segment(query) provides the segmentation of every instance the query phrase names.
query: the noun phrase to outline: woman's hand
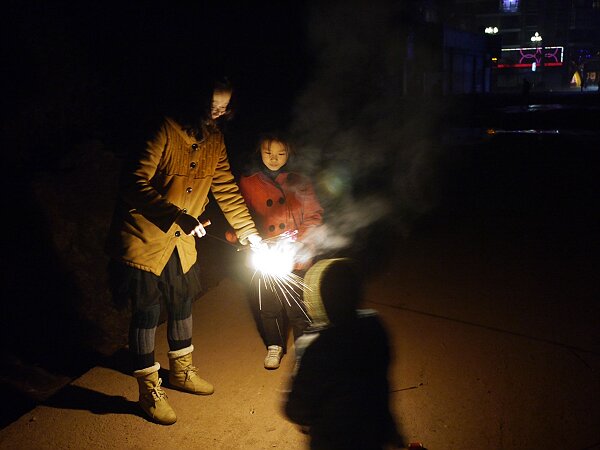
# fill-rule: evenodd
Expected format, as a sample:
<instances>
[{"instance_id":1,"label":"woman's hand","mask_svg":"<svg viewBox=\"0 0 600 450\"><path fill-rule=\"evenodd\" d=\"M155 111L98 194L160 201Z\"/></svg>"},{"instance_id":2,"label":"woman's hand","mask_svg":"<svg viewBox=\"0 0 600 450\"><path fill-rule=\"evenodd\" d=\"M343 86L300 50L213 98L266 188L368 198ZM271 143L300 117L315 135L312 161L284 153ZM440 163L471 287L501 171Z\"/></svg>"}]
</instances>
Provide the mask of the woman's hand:
<instances>
[{"instance_id":1,"label":"woman's hand","mask_svg":"<svg viewBox=\"0 0 600 450\"><path fill-rule=\"evenodd\" d=\"M210 221L208 220L202 223L196 218L186 213L181 213L177 218L175 222L180 226L183 232L187 235L191 235L196 236L201 238L206 235L205 225L206 226L210 225Z\"/></svg>"},{"instance_id":2,"label":"woman's hand","mask_svg":"<svg viewBox=\"0 0 600 450\"><path fill-rule=\"evenodd\" d=\"M256 248L258 248L265 244L261 241L263 241L260 235L258 234L252 234L247 237L247 239L251 247Z\"/></svg>"}]
</instances>

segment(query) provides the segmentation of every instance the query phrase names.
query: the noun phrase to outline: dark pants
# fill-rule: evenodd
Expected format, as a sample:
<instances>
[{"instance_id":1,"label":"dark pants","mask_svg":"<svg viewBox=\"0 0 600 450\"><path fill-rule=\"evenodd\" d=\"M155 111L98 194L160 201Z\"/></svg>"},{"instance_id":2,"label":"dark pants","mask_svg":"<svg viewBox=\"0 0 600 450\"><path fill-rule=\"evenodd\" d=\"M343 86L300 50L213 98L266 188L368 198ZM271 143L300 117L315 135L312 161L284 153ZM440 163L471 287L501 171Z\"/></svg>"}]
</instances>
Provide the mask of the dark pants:
<instances>
[{"instance_id":1,"label":"dark pants","mask_svg":"<svg viewBox=\"0 0 600 450\"><path fill-rule=\"evenodd\" d=\"M254 300L258 306L259 322L261 332L265 346L276 345L281 346L286 352L289 328L291 328L295 340L304 332L309 322L303 304L303 297L301 288L292 284L280 284L268 281L262 276L258 276L253 280L251 288ZM302 278L304 272L294 272Z\"/></svg>"},{"instance_id":2,"label":"dark pants","mask_svg":"<svg viewBox=\"0 0 600 450\"><path fill-rule=\"evenodd\" d=\"M159 277L152 273L120 264L120 292L127 292L132 308L132 314L129 332L129 347L133 358L134 370L143 369L152 366L155 362L154 350L156 329L160 321L162 304L167 311L167 337L170 350L178 350L190 346L192 342L192 301L201 293L201 285L197 271L193 267L187 274L183 274L177 251L174 252Z\"/></svg>"}]
</instances>

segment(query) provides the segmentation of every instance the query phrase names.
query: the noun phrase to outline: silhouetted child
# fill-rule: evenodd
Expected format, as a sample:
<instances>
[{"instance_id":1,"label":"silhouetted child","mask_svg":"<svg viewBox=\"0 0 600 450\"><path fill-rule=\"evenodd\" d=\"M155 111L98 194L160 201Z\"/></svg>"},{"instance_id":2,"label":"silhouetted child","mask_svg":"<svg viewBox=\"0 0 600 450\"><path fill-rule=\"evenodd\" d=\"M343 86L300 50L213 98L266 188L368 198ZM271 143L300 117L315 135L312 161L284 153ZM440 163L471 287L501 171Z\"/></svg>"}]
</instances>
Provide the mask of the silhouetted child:
<instances>
[{"instance_id":1,"label":"silhouetted child","mask_svg":"<svg viewBox=\"0 0 600 450\"><path fill-rule=\"evenodd\" d=\"M388 337L376 311L356 309L363 298L363 284L361 274L353 261L344 258L320 260L305 275L305 303L313 323L296 342L296 366L284 410L289 419L303 428L311 436L310 449L342 449L382 449L388 446L403 446L402 441L389 408L389 385L387 376L391 358Z\"/></svg>"}]
</instances>

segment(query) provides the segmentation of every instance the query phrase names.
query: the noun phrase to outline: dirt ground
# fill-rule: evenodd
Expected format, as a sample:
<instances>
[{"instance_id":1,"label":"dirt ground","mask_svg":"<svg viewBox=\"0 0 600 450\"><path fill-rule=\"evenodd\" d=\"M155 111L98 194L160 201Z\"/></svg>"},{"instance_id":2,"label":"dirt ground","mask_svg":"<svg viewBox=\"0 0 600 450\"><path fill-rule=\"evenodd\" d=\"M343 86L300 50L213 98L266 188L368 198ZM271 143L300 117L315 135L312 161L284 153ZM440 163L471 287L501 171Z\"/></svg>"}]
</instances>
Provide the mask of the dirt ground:
<instances>
[{"instance_id":1,"label":"dirt ground","mask_svg":"<svg viewBox=\"0 0 600 450\"><path fill-rule=\"evenodd\" d=\"M600 408L598 305L590 300L593 277L584 254L571 252L569 268L529 239L529 251L523 253L522 242L513 236L512 243L476 239L464 226L452 233L424 226L421 235L396 243L395 252L378 251L376 275L370 276L366 306L378 309L390 333L395 357L390 375L392 408L407 441L422 441L429 450L506 449L584 450L600 448L599 424ZM57 394L0 431L0 448L9 449L95 448L100 449L182 448L205 449L301 449L307 446L306 437L280 413L290 374L292 358L286 355L279 370L269 372L262 367L264 348L257 333L243 283L231 272L194 305L194 329L195 361L203 375L217 386L214 395L203 398L165 388L178 415L177 423L166 428L146 420L137 410L135 381L126 373L125 354L120 352L84 374ZM157 332L157 360L166 367L166 331L163 324Z\"/></svg>"},{"instance_id":2,"label":"dirt ground","mask_svg":"<svg viewBox=\"0 0 600 450\"><path fill-rule=\"evenodd\" d=\"M378 310L390 334L395 359L390 373L392 409L407 441L420 441L430 450L538 450L600 450L600 309L597 278L598 262L597 220L592 206L598 194L597 143L580 140L571 136L506 135L454 149L445 162L439 209L421 218L407 234L394 229L394 222L382 222L357 238L352 254L365 264L368 286L366 305ZM306 449L307 438L280 413L293 362L289 354L278 371L266 371L262 365L265 350L257 332L235 252L214 238L203 243L208 258L201 262L208 290L194 305L194 359L203 376L215 384L216 390L213 396L198 397L165 388L179 419L172 427L161 427L146 420L137 409L136 383L129 374L125 349L95 359L83 372L61 372L49 380L49 364L21 372L21 387L38 387L33 378L43 378L51 394L20 413L0 430L0 449L140 449L144 448L243 449ZM107 348L121 343L126 316L96 305L94 314L106 313L102 321L114 324L112 336L105 337ZM157 360L167 368L165 326L157 331ZM66 346L73 366L87 367L81 353ZM66 319L59 323L67 332L74 329ZM69 344L48 335L48 344ZM13 369L11 387L17 383L20 372ZM220 235L218 217L213 217L215 235Z\"/></svg>"}]
</instances>

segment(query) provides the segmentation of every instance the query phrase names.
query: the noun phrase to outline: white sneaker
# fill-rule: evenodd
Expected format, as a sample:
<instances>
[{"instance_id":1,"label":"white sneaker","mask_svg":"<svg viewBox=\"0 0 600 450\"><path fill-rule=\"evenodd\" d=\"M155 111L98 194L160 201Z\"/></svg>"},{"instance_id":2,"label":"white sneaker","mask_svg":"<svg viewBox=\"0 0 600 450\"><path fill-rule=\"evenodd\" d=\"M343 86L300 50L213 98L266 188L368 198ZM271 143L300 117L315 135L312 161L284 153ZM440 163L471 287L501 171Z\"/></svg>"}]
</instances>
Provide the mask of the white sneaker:
<instances>
[{"instance_id":1,"label":"white sneaker","mask_svg":"<svg viewBox=\"0 0 600 450\"><path fill-rule=\"evenodd\" d=\"M264 361L264 367L267 369L277 369L280 365L280 361L283 354L283 347L275 345L270 345L272 346L268 346L268 351Z\"/></svg>"}]
</instances>

